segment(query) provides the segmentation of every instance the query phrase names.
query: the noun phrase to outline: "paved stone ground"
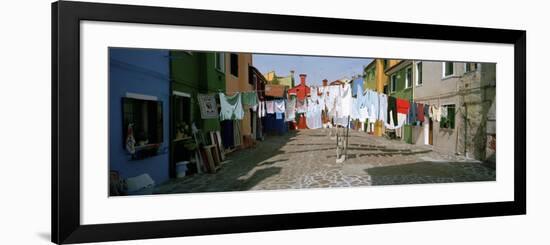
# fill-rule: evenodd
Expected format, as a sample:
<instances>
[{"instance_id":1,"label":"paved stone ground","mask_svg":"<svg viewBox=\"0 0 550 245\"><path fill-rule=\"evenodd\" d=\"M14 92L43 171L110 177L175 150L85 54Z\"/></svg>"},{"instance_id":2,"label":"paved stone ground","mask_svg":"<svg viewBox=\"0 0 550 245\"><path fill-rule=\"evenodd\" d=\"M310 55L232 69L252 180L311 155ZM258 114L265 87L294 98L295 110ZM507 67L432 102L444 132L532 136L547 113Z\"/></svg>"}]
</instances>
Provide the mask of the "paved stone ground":
<instances>
[{"instance_id":1,"label":"paved stone ground","mask_svg":"<svg viewBox=\"0 0 550 245\"><path fill-rule=\"evenodd\" d=\"M336 148L335 137L330 137L328 129L294 131L284 136L268 136L265 141L260 142L253 148L237 151L229 155L221 170L214 174L201 174L173 180L156 188L155 193L219 192L224 191L263 190L302 188L344 187L378 185L434 183L477 181L492 181L496 179L495 170L479 162L462 158L458 156L439 153L426 146L411 145L403 142L369 135L363 132L351 131L348 146L348 159L342 163L336 163Z\"/></svg>"}]
</instances>

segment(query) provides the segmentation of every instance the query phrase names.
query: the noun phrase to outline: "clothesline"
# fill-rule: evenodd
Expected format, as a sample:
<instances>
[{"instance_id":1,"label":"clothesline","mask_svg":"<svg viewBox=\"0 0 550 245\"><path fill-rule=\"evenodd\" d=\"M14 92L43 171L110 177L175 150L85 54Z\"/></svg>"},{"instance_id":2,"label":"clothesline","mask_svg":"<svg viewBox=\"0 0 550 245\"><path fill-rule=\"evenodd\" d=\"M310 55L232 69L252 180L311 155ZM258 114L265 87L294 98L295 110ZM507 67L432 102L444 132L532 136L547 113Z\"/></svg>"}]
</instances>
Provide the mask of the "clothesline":
<instances>
[{"instance_id":1,"label":"clothesline","mask_svg":"<svg viewBox=\"0 0 550 245\"><path fill-rule=\"evenodd\" d=\"M386 128L391 129L401 128L404 123L414 124L418 122L424 122L426 117L431 118L437 121L446 116L447 109L439 106L431 105L427 103L418 103L411 99L403 99L381 93L371 89L363 90L362 86L357 86L354 92L350 83L343 86L338 85L322 86L326 89L320 89L321 95L317 87L313 87L312 94L303 100L282 98L270 100L259 100L256 95L259 90L249 91L243 91L219 92L221 107L220 118L224 120L233 119L241 120L244 115L244 106L248 106L254 111L258 111L258 117L263 117L267 114L276 114L276 119L292 120L294 113L306 113L306 123L309 128L319 128L323 126L321 114L324 113L338 125L341 118L349 118L363 122L370 122L382 121ZM354 98L352 93L357 92Z\"/></svg>"}]
</instances>

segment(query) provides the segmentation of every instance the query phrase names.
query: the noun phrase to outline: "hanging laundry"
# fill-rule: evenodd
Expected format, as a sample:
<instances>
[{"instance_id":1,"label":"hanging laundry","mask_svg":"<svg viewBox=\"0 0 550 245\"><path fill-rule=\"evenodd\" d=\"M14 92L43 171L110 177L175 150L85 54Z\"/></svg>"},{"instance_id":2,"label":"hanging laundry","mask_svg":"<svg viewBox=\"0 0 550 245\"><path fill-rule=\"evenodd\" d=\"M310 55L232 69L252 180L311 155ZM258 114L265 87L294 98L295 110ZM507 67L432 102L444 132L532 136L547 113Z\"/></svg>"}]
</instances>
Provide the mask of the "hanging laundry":
<instances>
[{"instance_id":1,"label":"hanging laundry","mask_svg":"<svg viewBox=\"0 0 550 245\"><path fill-rule=\"evenodd\" d=\"M286 101L285 110L286 108L285 112L286 118L285 116L285 121L293 121L295 120L296 108L296 99L295 97L288 100Z\"/></svg>"},{"instance_id":2,"label":"hanging laundry","mask_svg":"<svg viewBox=\"0 0 550 245\"><path fill-rule=\"evenodd\" d=\"M332 115L334 118L340 118L342 114L342 91L343 89L341 87L340 92L340 96L337 96L335 99L334 106L333 110Z\"/></svg>"},{"instance_id":3,"label":"hanging laundry","mask_svg":"<svg viewBox=\"0 0 550 245\"><path fill-rule=\"evenodd\" d=\"M362 92L363 85L364 81L362 77L361 77L354 79L352 82L352 94L354 97L361 92ZM359 91L359 88L361 88L361 91Z\"/></svg>"},{"instance_id":4,"label":"hanging laundry","mask_svg":"<svg viewBox=\"0 0 550 245\"><path fill-rule=\"evenodd\" d=\"M379 107L378 120L382 121L385 124L387 120L388 99L387 95L386 95L382 93L378 93Z\"/></svg>"},{"instance_id":5,"label":"hanging laundry","mask_svg":"<svg viewBox=\"0 0 550 245\"><path fill-rule=\"evenodd\" d=\"M424 104L420 103L418 103L417 106L417 120L421 122L424 122L425 118L424 120Z\"/></svg>"},{"instance_id":6,"label":"hanging laundry","mask_svg":"<svg viewBox=\"0 0 550 245\"><path fill-rule=\"evenodd\" d=\"M221 132L222 142L224 148L227 149L233 148L235 146L233 132L234 130L233 121L231 120L220 121Z\"/></svg>"},{"instance_id":7,"label":"hanging laundry","mask_svg":"<svg viewBox=\"0 0 550 245\"><path fill-rule=\"evenodd\" d=\"M368 117L369 121L375 122L377 119L379 111L379 100L377 92L371 90L367 90L367 97L368 113Z\"/></svg>"},{"instance_id":8,"label":"hanging laundry","mask_svg":"<svg viewBox=\"0 0 550 245\"><path fill-rule=\"evenodd\" d=\"M416 123L417 119L416 120L417 108L417 104L411 100L410 100L409 104L410 106L407 115L408 120L408 124L412 124Z\"/></svg>"},{"instance_id":9,"label":"hanging laundry","mask_svg":"<svg viewBox=\"0 0 550 245\"><path fill-rule=\"evenodd\" d=\"M299 113L305 113L307 110L306 100L302 100L298 99L296 101L296 112Z\"/></svg>"},{"instance_id":10,"label":"hanging laundry","mask_svg":"<svg viewBox=\"0 0 550 245\"><path fill-rule=\"evenodd\" d=\"M351 112L353 104L352 101L352 90L350 84L345 84L342 91L341 92L341 110L337 112L339 113L337 117L346 117L351 116Z\"/></svg>"},{"instance_id":11,"label":"hanging laundry","mask_svg":"<svg viewBox=\"0 0 550 245\"><path fill-rule=\"evenodd\" d=\"M388 112L389 118L389 123L386 123L384 124L386 128L391 130L400 129L405 125L406 117L396 117L396 120L394 120L393 114L394 116L393 110L391 110ZM404 115L405 114L397 113L400 115ZM397 134L397 131L396 132Z\"/></svg>"},{"instance_id":12,"label":"hanging laundry","mask_svg":"<svg viewBox=\"0 0 550 245\"><path fill-rule=\"evenodd\" d=\"M428 120L429 116L429 108L430 108L428 104L424 104L424 115L426 119L424 120Z\"/></svg>"},{"instance_id":13,"label":"hanging laundry","mask_svg":"<svg viewBox=\"0 0 550 245\"><path fill-rule=\"evenodd\" d=\"M269 114L273 114L275 113L274 102L275 101L266 101L266 112Z\"/></svg>"},{"instance_id":14,"label":"hanging laundry","mask_svg":"<svg viewBox=\"0 0 550 245\"><path fill-rule=\"evenodd\" d=\"M432 105L430 109L431 116L432 120L436 121L437 122L441 121L441 112L440 107L436 106L437 105Z\"/></svg>"},{"instance_id":15,"label":"hanging laundry","mask_svg":"<svg viewBox=\"0 0 550 245\"><path fill-rule=\"evenodd\" d=\"M318 103L319 98L318 91L317 87L311 87L310 92L310 98L312 102Z\"/></svg>"},{"instance_id":16,"label":"hanging laundry","mask_svg":"<svg viewBox=\"0 0 550 245\"><path fill-rule=\"evenodd\" d=\"M285 113L285 104L284 100L280 99L274 101L274 109L275 113Z\"/></svg>"},{"instance_id":17,"label":"hanging laundry","mask_svg":"<svg viewBox=\"0 0 550 245\"><path fill-rule=\"evenodd\" d=\"M350 122L349 117L335 117L334 120L335 124L343 127L348 127L350 123L348 122Z\"/></svg>"},{"instance_id":18,"label":"hanging laundry","mask_svg":"<svg viewBox=\"0 0 550 245\"><path fill-rule=\"evenodd\" d=\"M398 126L401 122L406 123L407 121L407 114L398 112L397 115ZM403 137L404 132L404 128L402 127L397 127L399 128L396 131L396 135L401 138Z\"/></svg>"},{"instance_id":19,"label":"hanging laundry","mask_svg":"<svg viewBox=\"0 0 550 245\"><path fill-rule=\"evenodd\" d=\"M360 119L360 114L359 109L360 111L359 99L357 98L352 98L352 103L351 118L352 120L356 120Z\"/></svg>"},{"instance_id":20,"label":"hanging laundry","mask_svg":"<svg viewBox=\"0 0 550 245\"><path fill-rule=\"evenodd\" d=\"M219 93L221 107L220 116L220 121L227 120L242 120L243 116L244 116L244 112L241 100L241 95L242 94L238 93L232 96L227 96L222 93Z\"/></svg>"},{"instance_id":21,"label":"hanging laundry","mask_svg":"<svg viewBox=\"0 0 550 245\"><path fill-rule=\"evenodd\" d=\"M258 108L258 117L261 118L265 117L266 115L266 105L265 101L259 101Z\"/></svg>"},{"instance_id":22,"label":"hanging laundry","mask_svg":"<svg viewBox=\"0 0 550 245\"><path fill-rule=\"evenodd\" d=\"M317 129L322 128L322 120L321 116L322 114L320 106L315 102L314 102L310 99L308 99L308 110L306 113L306 124L309 129Z\"/></svg>"},{"instance_id":23,"label":"hanging laundry","mask_svg":"<svg viewBox=\"0 0 550 245\"><path fill-rule=\"evenodd\" d=\"M278 120L284 119L283 118L283 113L279 112L275 112L276 118Z\"/></svg>"},{"instance_id":24,"label":"hanging laundry","mask_svg":"<svg viewBox=\"0 0 550 245\"><path fill-rule=\"evenodd\" d=\"M331 85L333 86L328 86L328 95L326 95L325 99L325 103L330 117L334 117L336 113L337 104L337 100L340 96L340 86L338 85Z\"/></svg>"},{"instance_id":25,"label":"hanging laundry","mask_svg":"<svg viewBox=\"0 0 550 245\"><path fill-rule=\"evenodd\" d=\"M252 107L257 105L258 103L258 97L256 92L243 92L242 95L242 102L243 106L248 106Z\"/></svg>"},{"instance_id":26,"label":"hanging laundry","mask_svg":"<svg viewBox=\"0 0 550 245\"><path fill-rule=\"evenodd\" d=\"M388 96L388 115L387 117L389 121L389 118L393 118L393 125L396 126L397 124L397 100L396 98L392 96Z\"/></svg>"},{"instance_id":27,"label":"hanging laundry","mask_svg":"<svg viewBox=\"0 0 550 245\"><path fill-rule=\"evenodd\" d=\"M298 121L298 129L307 129L307 125L305 116L303 115L305 114L300 114Z\"/></svg>"},{"instance_id":28,"label":"hanging laundry","mask_svg":"<svg viewBox=\"0 0 550 245\"><path fill-rule=\"evenodd\" d=\"M398 98L396 98L397 112L398 113L407 114L409 110L410 106L410 105L409 101L404 99Z\"/></svg>"},{"instance_id":29,"label":"hanging laundry","mask_svg":"<svg viewBox=\"0 0 550 245\"><path fill-rule=\"evenodd\" d=\"M355 108L357 115L354 119L358 119L361 123L363 123L367 120L368 116L367 96L365 93L368 91L363 92L362 87L357 87L357 94L355 104Z\"/></svg>"},{"instance_id":30,"label":"hanging laundry","mask_svg":"<svg viewBox=\"0 0 550 245\"><path fill-rule=\"evenodd\" d=\"M240 128L241 130L241 121L237 120L233 120L233 124L234 128L233 130L234 142L235 146L238 146L242 144L242 140L241 133Z\"/></svg>"},{"instance_id":31,"label":"hanging laundry","mask_svg":"<svg viewBox=\"0 0 550 245\"><path fill-rule=\"evenodd\" d=\"M325 110L326 108L326 95L325 88L327 87L322 87L318 88L320 94L319 97L318 102L320 106L321 110Z\"/></svg>"}]
</instances>

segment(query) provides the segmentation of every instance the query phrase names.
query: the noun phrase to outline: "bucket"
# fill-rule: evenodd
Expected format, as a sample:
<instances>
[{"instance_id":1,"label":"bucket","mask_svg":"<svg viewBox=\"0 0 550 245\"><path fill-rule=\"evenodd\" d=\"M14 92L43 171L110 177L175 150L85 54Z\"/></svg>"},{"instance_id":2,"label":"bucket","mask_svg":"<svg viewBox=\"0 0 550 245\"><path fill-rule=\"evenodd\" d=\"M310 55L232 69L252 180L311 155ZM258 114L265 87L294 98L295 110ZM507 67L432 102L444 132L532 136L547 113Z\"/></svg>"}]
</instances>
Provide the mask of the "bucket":
<instances>
[{"instance_id":1,"label":"bucket","mask_svg":"<svg viewBox=\"0 0 550 245\"><path fill-rule=\"evenodd\" d=\"M189 164L189 161L184 161L176 163L176 168L177 178L182 178L186 176L186 173L188 169L187 165Z\"/></svg>"}]
</instances>

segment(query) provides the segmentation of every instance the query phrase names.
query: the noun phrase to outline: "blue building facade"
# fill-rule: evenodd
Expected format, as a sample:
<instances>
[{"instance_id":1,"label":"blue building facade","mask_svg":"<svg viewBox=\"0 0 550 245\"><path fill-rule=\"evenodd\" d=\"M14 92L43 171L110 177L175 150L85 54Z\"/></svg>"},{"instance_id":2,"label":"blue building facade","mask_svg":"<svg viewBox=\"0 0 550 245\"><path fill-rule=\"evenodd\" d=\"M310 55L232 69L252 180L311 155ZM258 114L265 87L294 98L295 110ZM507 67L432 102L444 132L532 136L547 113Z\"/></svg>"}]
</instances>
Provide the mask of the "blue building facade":
<instances>
[{"instance_id":1,"label":"blue building facade","mask_svg":"<svg viewBox=\"0 0 550 245\"><path fill-rule=\"evenodd\" d=\"M165 50L114 48L109 48L109 167L111 171L117 171L122 178L134 177L143 174L147 174L154 180L157 185L169 180L169 141L170 67L169 51ZM125 147L128 130L126 119L128 115L124 99L132 98L141 103L150 105L142 108L153 108L154 116L143 112L138 115L149 124L155 124L154 154L137 158Z\"/></svg>"}]
</instances>

